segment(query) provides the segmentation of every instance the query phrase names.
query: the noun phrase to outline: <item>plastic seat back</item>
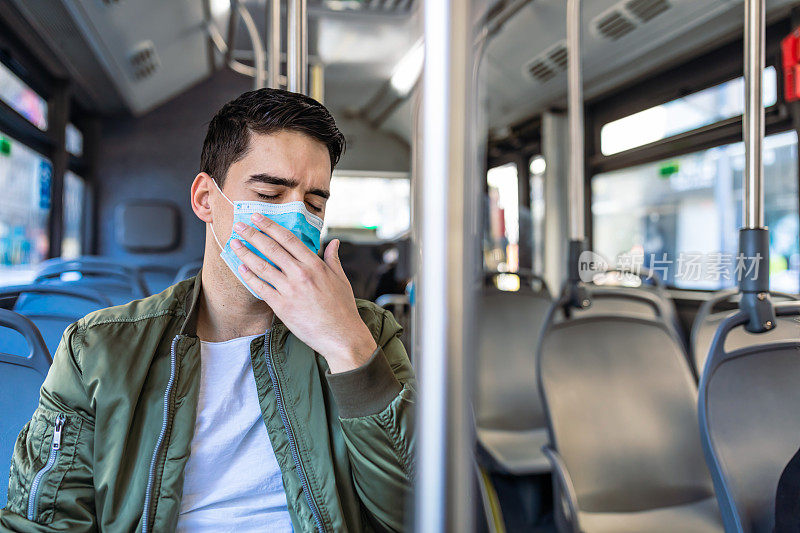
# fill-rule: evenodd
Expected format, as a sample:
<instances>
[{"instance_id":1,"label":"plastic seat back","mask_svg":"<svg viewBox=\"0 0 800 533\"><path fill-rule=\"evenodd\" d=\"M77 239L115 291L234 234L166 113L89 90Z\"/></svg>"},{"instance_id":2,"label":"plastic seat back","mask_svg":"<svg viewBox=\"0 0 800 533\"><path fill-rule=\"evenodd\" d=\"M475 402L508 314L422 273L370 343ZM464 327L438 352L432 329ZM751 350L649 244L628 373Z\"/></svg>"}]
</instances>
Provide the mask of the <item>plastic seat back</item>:
<instances>
[{"instance_id":1,"label":"plastic seat back","mask_svg":"<svg viewBox=\"0 0 800 533\"><path fill-rule=\"evenodd\" d=\"M150 295L145 282L138 269L119 263L95 257L83 257L69 260L54 259L43 262L33 282L58 286L87 288L97 290L108 296L115 305L123 304L135 299L143 298Z\"/></svg>"},{"instance_id":2,"label":"plastic seat back","mask_svg":"<svg viewBox=\"0 0 800 533\"><path fill-rule=\"evenodd\" d=\"M698 374L702 375L707 358L715 335L721 324L727 318L737 311L719 311L715 312L715 308L726 301L734 301L738 295L738 289L717 292L712 298L703 303L699 308L692 327L691 337L692 359ZM775 328L762 334L753 334L748 332L743 328L733 328L726 337L725 346L726 351L731 351L756 344L780 340L788 340L800 337L800 326L791 316L777 319ZM789 300L797 300L796 296L783 293L771 292L771 296Z\"/></svg>"},{"instance_id":3,"label":"plastic seat back","mask_svg":"<svg viewBox=\"0 0 800 533\"><path fill-rule=\"evenodd\" d=\"M34 284L0 288L0 300L11 298L16 298L13 310L29 318L39 330L50 353L55 353L63 333L67 326L91 312L113 305L111 300L104 294L87 288L75 287L52 286L47 284Z\"/></svg>"},{"instance_id":4,"label":"plastic seat back","mask_svg":"<svg viewBox=\"0 0 800 533\"><path fill-rule=\"evenodd\" d=\"M180 282L198 274L198 273L202 267L202 260L198 260L186 264L181 267L178 271L173 280L173 284Z\"/></svg>"},{"instance_id":5,"label":"plastic seat back","mask_svg":"<svg viewBox=\"0 0 800 533\"><path fill-rule=\"evenodd\" d=\"M726 338L747 321L745 313L736 313L723 321L714 339L700 385L699 416L704 449L715 487L726 531L748 533L772 533L774 524L775 497L780 475L800 444L800 336L790 340L773 340L766 336L763 343L750 345L730 351L726 350ZM800 302L782 302L775 305L776 315L784 320L800 321Z\"/></svg>"},{"instance_id":6,"label":"plastic seat back","mask_svg":"<svg viewBox=\"0 0 800 533\"><path fill-rule=\"evenodd\" d=\"M8 310L0 309L0 411L2 415L0 419L0 507L4 507L7 500L8 474L10 469L10 462L17 437L26 423L31 417L38 403L39 390L46 376L52 360L48 351L35 325L25 317ZM24 352L18 352L10 347L21 334L25 341Z\"/></svg>"},{"instance_id":7,"label":"plastic seat back","mask_svg":"<svg viewBox=\"0 0 800 533\"><path fill-rule=\"evenodd\" d=\"M540 389L546 409L552 445L558 450L572 478L579 509L591 512L630 512L679 505L706 499L713 494L711 480L704 462L696 419L696 385L681 344L664 321L625 316L597 315L554 322L559 307L554 305L548 318L537 356ZM660 306L659 302L652 296L642 296L652 306Z\"/></svg>"},{"instance_id":8,"label":"plastic seat back","mask_svg":"<svg viewBox=\"0 0 800 533\"><path fill-rule=\"evenodd\" d=\"M519 430L545 427L544 415L536 385L535 354L541 327L551 303L551 297L545 292L522 291L514 292L502 291L487 287L482 293L479 310L477 390L475 407L478 426L494 429Z\"/></svg>"}]
</instances>

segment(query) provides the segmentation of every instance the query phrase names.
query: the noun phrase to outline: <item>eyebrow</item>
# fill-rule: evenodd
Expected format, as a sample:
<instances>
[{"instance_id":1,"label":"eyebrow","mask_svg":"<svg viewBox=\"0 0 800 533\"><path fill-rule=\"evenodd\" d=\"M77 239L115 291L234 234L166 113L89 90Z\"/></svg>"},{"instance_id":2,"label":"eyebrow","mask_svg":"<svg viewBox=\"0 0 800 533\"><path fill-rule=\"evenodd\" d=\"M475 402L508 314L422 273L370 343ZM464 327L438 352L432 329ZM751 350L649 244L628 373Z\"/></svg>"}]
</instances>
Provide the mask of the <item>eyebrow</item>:
<instances>
[{"instance_id":1,"label":"eyebrow","mask_svg":"<svg viewBox=\"0 0 800 533\"><path fill-rule=\"evenodd\" d=\"M247 181L249 183L255 182L286 187L289 188L294 188L298 186L299 182L291 179L273 176L263 173L251 175ZM308 190L309 194L315 195L327 200L330 196L330 191L318 188Z\"/></svg>"}]
</instances>

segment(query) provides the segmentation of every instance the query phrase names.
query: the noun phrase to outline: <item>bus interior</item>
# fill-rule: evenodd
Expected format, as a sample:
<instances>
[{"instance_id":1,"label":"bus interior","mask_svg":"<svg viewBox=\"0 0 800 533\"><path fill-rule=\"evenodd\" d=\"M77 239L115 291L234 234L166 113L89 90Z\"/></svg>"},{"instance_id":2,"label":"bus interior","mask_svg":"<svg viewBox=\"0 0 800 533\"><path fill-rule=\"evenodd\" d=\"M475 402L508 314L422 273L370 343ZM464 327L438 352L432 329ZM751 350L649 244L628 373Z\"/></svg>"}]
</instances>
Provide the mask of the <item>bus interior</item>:
<instances>
[{"instance_id":1,"label":"bus interior","mask_svg":"<svg viewBox=\"0 0 800 533\"><path fill-rule=\"evenodd\" d=\"M293 87L325 104L347 139L347 151L333 172L322 240L341 239L341 259L355 295L389 309L404 328L402 340L420 378L416 493L408 531L774 531L777 480L800 445L800 320L797 315L800 286L800 2L791 0L546 0L0 0L0 443L0 504L5 504L8 464L17 435L36 407L40 387L65 328L88 313L149 296L196 274L202 265L205 229L187 201L208 122L222 104L255 87L292 87L292 70L299 60L302 83ZM762 196L759 221L747 218L752 175ZM758 289L738 283L748 269L763 273ZM746 146L748 124L763 125L763 139ZM747 322L769 302L768 327ZM753 246L739 229L767 229ZM747 265L744 248L765 261ZM753 40L762 29L761 62ZM746 25L750 7L763 11Z\"/></svg>"}]
</instances>

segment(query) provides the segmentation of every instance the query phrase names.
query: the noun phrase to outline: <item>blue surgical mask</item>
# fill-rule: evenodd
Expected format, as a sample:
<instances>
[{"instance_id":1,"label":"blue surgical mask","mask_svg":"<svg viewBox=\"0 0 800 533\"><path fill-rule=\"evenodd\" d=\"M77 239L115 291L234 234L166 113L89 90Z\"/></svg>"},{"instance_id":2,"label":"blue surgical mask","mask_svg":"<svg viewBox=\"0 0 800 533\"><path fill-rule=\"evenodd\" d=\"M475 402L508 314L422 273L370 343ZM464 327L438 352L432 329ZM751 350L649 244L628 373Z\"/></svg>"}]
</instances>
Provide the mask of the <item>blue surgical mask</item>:
<instances>
[{"instance_id":1,"label":"blue surgical mask","mask_svg":"<svg viewBox=\"0 0 800 533\"><path fill-rule=\"evenodd\" d=\"M251 214L258 213L268 218L289 230L296 236L310 249L316 254L320 248L320 239L323 220L319 217L309 212L304 203L299 201L278 204L256 201L231 201L221 190L214 179L212 179L220 193L233 207L233 224L241 222L259 230L251 220ZM232 239L238 239L251 251L274 266L274 264L251 244L232 229L231 235L223 248L217 237L212 222L211 227L214 238L221 250L220 256L240 281L257 299L264 300L247 285L238 269L243 263L236 255L231 246Z\"/></svg>"}]
</instances>

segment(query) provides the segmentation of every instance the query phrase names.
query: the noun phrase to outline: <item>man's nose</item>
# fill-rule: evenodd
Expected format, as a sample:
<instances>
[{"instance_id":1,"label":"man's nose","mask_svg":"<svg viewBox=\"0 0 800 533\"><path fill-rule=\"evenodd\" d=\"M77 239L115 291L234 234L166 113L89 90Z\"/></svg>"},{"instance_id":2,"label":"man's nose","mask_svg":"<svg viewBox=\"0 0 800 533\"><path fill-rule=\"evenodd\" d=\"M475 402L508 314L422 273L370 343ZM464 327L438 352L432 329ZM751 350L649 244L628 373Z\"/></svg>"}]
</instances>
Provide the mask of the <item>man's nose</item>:
<instances>
[{"instance_id":1,"label":"man's nose","mask_svg":"<svg viewBox=\"0 0 800 533\"><path fill-rule=\"evenodd\" d=\"M288 192L285 198L285 202L304 201L305 193L298 188L294 188L289 191Z\"/></svg>"}]
</instances>

